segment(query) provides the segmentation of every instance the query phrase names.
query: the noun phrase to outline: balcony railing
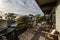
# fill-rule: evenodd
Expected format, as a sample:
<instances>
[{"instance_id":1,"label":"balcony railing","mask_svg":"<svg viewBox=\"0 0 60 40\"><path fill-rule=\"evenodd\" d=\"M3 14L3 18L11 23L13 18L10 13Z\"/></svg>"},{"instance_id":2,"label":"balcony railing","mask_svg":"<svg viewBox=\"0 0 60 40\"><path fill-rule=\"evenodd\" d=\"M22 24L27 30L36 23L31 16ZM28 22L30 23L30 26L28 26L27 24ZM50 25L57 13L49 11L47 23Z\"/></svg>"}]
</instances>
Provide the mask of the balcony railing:
<instances>
[{"instance_id":1,"label":"balcony railing","mask_svg":"<svg viewBox=\"0 0 60 40\"><path fill-rule=\"evenodd\" d=\"M4 29L0 30L0 40L7 40L5 39L10 40L19 40L18 37L16 30L16 28L4 28L6 29L2 28Z\"/></svg>"}]
</instances>

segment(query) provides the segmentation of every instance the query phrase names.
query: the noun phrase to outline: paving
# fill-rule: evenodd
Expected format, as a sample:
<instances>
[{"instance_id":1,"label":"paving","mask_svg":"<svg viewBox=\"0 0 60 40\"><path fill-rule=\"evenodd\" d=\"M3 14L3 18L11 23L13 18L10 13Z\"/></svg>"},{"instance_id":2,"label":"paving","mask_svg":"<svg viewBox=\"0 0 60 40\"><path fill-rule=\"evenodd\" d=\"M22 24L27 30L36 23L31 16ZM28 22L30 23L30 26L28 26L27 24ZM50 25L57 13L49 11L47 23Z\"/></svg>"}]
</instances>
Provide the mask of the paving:
<instances>
[{"instance_id":1,"label":"paving","mask_svg":"<svg viewBox=\"0 0 60 40\"><path fill-rule=\"evenodd\" d=\"M26 31L20 35L19 36L19 40L45 40L44 33L40 32L43 30L41 28L36 26L36 27L30 29Z\"/></svg>"}]
</instances>

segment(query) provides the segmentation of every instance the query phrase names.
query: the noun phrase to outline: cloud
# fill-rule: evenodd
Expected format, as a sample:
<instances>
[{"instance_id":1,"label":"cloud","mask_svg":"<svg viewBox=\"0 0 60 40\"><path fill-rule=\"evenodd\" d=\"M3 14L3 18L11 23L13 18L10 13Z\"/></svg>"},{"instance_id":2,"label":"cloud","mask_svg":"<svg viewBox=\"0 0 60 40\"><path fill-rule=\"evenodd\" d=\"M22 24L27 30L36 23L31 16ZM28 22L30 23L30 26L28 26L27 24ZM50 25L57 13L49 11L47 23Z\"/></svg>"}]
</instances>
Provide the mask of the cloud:
<instances>
[{"instance_id":1,"label":"cloud","mask_svg":"<svg viewBox=\"0 0 60 40\"><path fill-rule=\"evenodd\" d=\"M20 14L18 13L23 14L30 14L28 13L35 14L43 14L43 13L36 3L35 0L0 0L0 11L7 12L12 12L16 13Z\"/></svg>"}]
</instances>

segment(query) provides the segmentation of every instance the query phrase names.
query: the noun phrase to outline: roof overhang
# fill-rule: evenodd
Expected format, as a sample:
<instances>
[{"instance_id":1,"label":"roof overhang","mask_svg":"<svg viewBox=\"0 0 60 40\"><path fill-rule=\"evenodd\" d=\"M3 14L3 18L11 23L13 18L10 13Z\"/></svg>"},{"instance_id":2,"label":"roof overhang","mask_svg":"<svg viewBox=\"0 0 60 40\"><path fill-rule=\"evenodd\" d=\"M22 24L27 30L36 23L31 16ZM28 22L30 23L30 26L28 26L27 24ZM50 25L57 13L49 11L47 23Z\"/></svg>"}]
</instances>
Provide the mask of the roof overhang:
<instances>
[{"instance_id":1,"label":"roof overhang","mask_svg":"<svg viewBox=\"0 0 60 40\"><path fill-rule=\"evenodd\" d=\"M58 1L59 0L36 0L37 3L41 9L44 13L44 14L47 13L49 14L56 5Z\"/></svg>"}]
</instances>

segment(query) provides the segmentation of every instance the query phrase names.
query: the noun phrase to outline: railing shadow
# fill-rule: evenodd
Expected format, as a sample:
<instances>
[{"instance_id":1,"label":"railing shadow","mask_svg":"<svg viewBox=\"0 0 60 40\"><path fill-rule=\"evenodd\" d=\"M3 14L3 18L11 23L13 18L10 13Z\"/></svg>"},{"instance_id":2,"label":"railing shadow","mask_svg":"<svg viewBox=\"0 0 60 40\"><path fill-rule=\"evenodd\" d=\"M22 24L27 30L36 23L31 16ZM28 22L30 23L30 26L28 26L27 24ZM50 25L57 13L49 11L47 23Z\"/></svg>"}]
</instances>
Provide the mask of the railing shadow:
<instances>
[{"instance_id":1,"label":"railing shadow","mask_svg":"<svg viewBox=\"0 0 60 40\"><path fill-rule=\"evenodd\" d=\"M28 28L24 28L16 31L18 35L18 36L25 32L27 29Z\"/></svg>"},{"instance_id":2,"label":"railing shadow","mask_svg":"<svg viewBox=\"0 0 60 40\"><path fill-rule=\"evenodd\" d=\"M43 36L46 34L42 33L43 28L41 26L38 30L37 32L36 30L36 32L32 39L30 40L39 40L40 36L41 36L45 37Z\"/></svg>"}]
</instances>

